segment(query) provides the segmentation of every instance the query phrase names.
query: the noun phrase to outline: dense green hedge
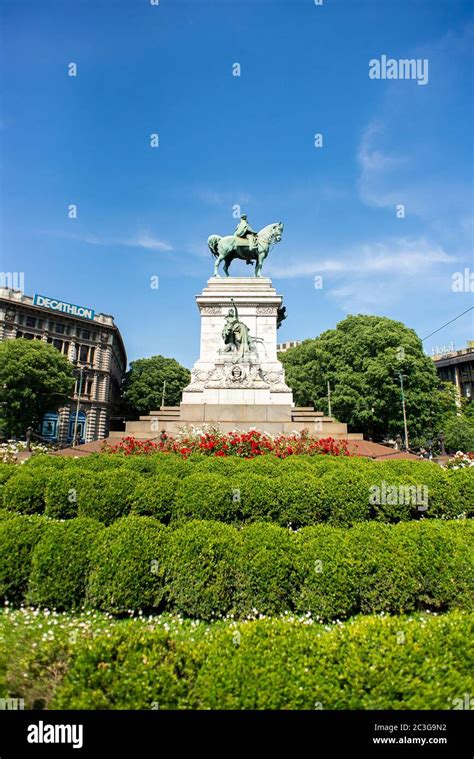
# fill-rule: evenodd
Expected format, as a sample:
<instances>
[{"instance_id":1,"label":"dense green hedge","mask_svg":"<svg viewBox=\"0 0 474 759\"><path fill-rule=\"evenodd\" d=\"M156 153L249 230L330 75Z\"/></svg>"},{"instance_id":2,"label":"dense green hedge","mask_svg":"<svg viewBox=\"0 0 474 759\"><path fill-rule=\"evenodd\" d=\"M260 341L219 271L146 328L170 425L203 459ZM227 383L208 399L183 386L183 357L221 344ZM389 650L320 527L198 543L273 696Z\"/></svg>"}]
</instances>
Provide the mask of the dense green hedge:
<instances>
[{"instance_id":1,"label":"dense green hedge","mask_svg":"<svg viewBox=\"0 0 474 759\"><path fill-rule=\"evenodd\" d=\"M93 471L68 467L63 470L55 473L48 478L45 489L44 501L46 506L45 511L46 515L59 518L70 518L77 515L91 517L108 524L129 513L132 503L134 491L141 478L136 473L115 468L103 471Z\"/></svg>"},{"instance_id":2,"label":"dense green hedge","mask_svg":"<svg viewBox=\"0 0 474 759\"><path fill-rule=\"evenodd\" d=\"M452 612L443 616L419 619L366 617L330 627L278 619L216 625L201 637L192 632L178 634L135 621L121 622L113 629L80 643L72 655L69 670L52 700L52 709L134 709L315 710L453 709L461 694L473 692L472 661L466 654L466 643L472 636L472 620L465 614Z\"/></svg>"},{"instance_id":3,"label":"dense green hedge","mask_svg":"<svg viewBox=\"0 0 474 759\"><path fill-rule=\"evenodd\" d=\"M168 474L162 474L159 476L154 475L147 477L142 477L138 480L131 496L131 510L133 514L148 516L152 516L164 523L168 523L172 517L176 490L179 480L175 477Z\"/></svg>"},{"instance_id":4,"label":"dense green hedge","mask_svg":"<svg viewBox=\"0 0 474 759\"><path fill-rule=\"evenodd\" d=\"M4 507L22 514L35 514L43 513L45 508L45 491L50 474L49 470L45 467L34 469L21 466L16 473L7 480L3 487L3 503Z\"/></svg>"},{"instance_id":5,"label":"dense green hedge","mask_svg":"<svg viewBox=\"0 0 474 759\"><path fill-rule=\"evenodd\" d=\"M90 554L95 542L105 528L95 520L85 517L62 522L51 522L34 549L31 566L31 571L26 599L29 604L59 609L77 609L82 605L90 569Z\"/></svg>"},{"instance_id":6,"label":"dense green hedge","mask_svg":"<svg viewBox=\"0 0 474 759\"><path fill-rule=\"evenodd\" d=\"M471 566L474 524L466 520L435 520L387 525L374 522L359 524L349 529L320 525L293 532L273 524L259 522L239 528L216 521L189 521L176 528L166 527L150 517L128 516L103 529L88 519L74 519L61 522L35 517L46 524L43 535L31 516L18 516L0 522L0 576L15 601L21 600L33 550L32 568L26 600L44 605L75 609L84 601L91 607L117 613L168 609L188 617L211 619L231 613L241 618L253 613L276 614L293 611L327 620L374 612L400 613L426 609L471 608L473 593ZM17 566L10 556L17 541L26 557Z\"/></svg>"},{"instance_id":7,"label":"dense green hedge","mask_svg":"<svg viewBox=\"0 0 474 759\"><path fill-rule=\"evenodd\" d=\"M266 456L254 459L195 457L185 460L171 454L132 456L97 454L93 456L66 460L60 457L34 457L12 475L10 468L4 472L3 507L21 513L43 513L54 518L70 518L78 515L91 517L108 524L129 513L152 516L165 523L187 519L211 519L231 523L269 521L295 529L324 522L347 527L360 521L375 520L390 523L426 517L454 518L462 514L474 515L474 469L445 470L434 464L399 460L382 462L353 458L295 456L282 460ZM421 504L399 496L394 499L383 495L382 488L392 486L427 487L427 510ZM382 498L374 498L374 487L379 488Z\"/></svg>"},{"instance_id":8,"label":"dense green hedge","mask_svg":"<svg viewBox=\"0 0 474 759\"><path fill-rule=\"evenodd\" d=\"M18 470L16 464L9 464L0 462L0 508L4 507L3 506L3 497L4 487L6 483Z\"/></svg>"},{"instance_id":9,"label":"dense green hedge","mask_svg":"<svg viewBox=\"0 0 474 759\"><path fill-rule=\"evenodd\" d=\"M131 516L119 520L101 533L91 554L91 568L87 590L87 601L89 606L117 613L124 613L131 609L159 610L164 594L163 580L164 568L162 559L164 527L152 518Z\"/></svg>"},{"instance_id":10,"label":"dense green hedge","mask_svg":"<svg viewBox=\"0 0 474 759\"><path fill-rule=\"evenodd\" d=\"M472 567L473 523L460 520L449 522L432 520L415 523L405 523L394 526L372 523L361 524L349 530L332 529L326 525L304 528L294 537L300 549L296 555L301 581L295 596L295 608L300 612L310 611L321 618L347 617L352 614L384 611L399 613L426 608L440 611L453 606L472 609L473 595Z\"/></svg>"},{"instance_id":11,"label":"dense green hedge","mask_svg":"<svg viewBox=\"0 0 474 759\"><path fill-rule=\"evenodd\" d=\"M18 604L25 599L31 571L31 565L34 548L43 534L49 530L51 526L50 521L38 516L22 516L10 513L10 519L0 519L0 597L10 602Z\"/></svg>"},{"instance_id":12,"label":"dense green hedge","mask_svg":"<svg viewBox=\"0 0 474 759\"><path fill-rule=\"evenodd\" d=\"M241 552L241 532L230 526L219 522L205 521L189 521L182 528L169 531L165 559L165 574L170 608L187 616L208 619L218 615L224 615L233 611L242 579Z\"/></svg>"}]
</instances>

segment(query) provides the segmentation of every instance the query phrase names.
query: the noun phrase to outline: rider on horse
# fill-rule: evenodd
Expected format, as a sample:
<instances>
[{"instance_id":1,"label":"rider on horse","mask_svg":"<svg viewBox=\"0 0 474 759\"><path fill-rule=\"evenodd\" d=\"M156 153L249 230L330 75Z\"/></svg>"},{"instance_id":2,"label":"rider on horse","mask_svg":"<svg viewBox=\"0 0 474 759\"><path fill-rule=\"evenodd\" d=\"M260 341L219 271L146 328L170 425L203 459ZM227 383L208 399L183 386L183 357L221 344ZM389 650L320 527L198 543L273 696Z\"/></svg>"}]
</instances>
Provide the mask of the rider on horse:
<instances>
[{"instance_id":1,"label":"rider on horse","mask_svg":"<svg viewBox=\"0 0 474 759\"><path fill-rule=\"evenodd\" d=\"M242 214L239 222L234 233L234 235L240 238L248 239L249 248L249 252L252 252L256 250L258 245L257 240L257 234L250 226L247 220L247 214ZM248 260L247 263L251 263Z\"/></svg>"}]
</instances>

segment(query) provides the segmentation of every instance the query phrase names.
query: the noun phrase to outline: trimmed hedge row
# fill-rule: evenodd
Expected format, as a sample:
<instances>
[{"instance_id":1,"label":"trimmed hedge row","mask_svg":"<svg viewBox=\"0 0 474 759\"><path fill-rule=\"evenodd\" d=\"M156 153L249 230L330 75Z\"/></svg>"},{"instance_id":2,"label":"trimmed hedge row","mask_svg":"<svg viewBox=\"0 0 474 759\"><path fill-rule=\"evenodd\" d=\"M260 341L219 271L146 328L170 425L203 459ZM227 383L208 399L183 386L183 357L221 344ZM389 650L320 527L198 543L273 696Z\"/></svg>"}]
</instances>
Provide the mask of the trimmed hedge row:
<instances>
[{"instance_id":1,"label":"trimmed hedge row","mask_svg":"<svg viewBox=\"0 0 474 759\"><path fill-rule=\"evenodd\" d=\"M17 605L25 600L30 576L33 551L43 534L50 526L48 520L39 516L22 516L10 513L10 518L1 518L0 523L0 596ZM6 514L3 512L2 517Z\"/></svg>"},{"instance_id":2,"label":"trimmed hedge row","mask_svg":"<svg viewBox=\"0 0 474 759\"><path fill-rule=\"evenodd\" d=\"M200 458L191 462L169 455L124 457L101 454L59 465L53 464L59 457L46 457L47 464L37 457L38 464L24 465L5 481L2 487L3 507L22 514L43 513L54 518L92 517L107 525L129 513L154 517L164 523L189 519L211 519L231 523L267 521L295 528L326 522L335 525L346 526L373 519L387 523L410 520L421 516L450 518L474 514L474 470L446 470L426 462L397 461L380 463L359 459L342 459L327 457L297 457L281 460L264 457L252 460Z\"/></svg>"},{"instance_id":3,"label":"trimmed hedge row","mask_svg":"<svg viewBox=\"0 0 474 759\"><path fill-rule=\"evenodd\" d=\"M293 532L269 523L258 523L239 528L216 521L190 521L174 529L160 525L153 517L127 516L107 527L83 517L62 522L25 516L18 516L0 522L0 595L16 602L22 601L64 609L86 606L118 614L134 611L173 611L188 617L210 619L231 614L242 617L257 613L270 615L293 611L325 620L348 617L361 612L403 613L426 609L443 611L454 607L471 608L473 599L472 570L473 523L464 520L448 521L435 520L391 525L364 523L349 529L320 525ZM21 558L11 557L19 544Z\"/></svg>"},{"instance_id":4,"label":"trimmed hedge row","mask_svg":"<svg viewBox=\"0 0 474 759\"><path fill-rule=\"evenodd\" d=\"M472 619L457 611L442 616L418 619L366 617L329 628L276 619L219 625L204 638L196 640L191 633L178 635L133 621L119 623L114 630L80 643L73 655L69 670L53 698L52 709L141 709L306 710L431 709L446 710L456 708L462 694L473 692L472 661L466 653L466 642L472 637Z\"/></svg>"},{"instance_id":5,"label":"trimmed hedge row","mask_svg":"<svg viewBox=\"0 0 474 759\"><path fill-rule=\"evenodd\" d=\"M28 589L26 600L29 604L60 609L79 608L85 595L90 569L92 548L105 528L95 520L85 517L62 522L51 522L41 536L39 541L33 551Z\"/></svg>"}]
</instances>

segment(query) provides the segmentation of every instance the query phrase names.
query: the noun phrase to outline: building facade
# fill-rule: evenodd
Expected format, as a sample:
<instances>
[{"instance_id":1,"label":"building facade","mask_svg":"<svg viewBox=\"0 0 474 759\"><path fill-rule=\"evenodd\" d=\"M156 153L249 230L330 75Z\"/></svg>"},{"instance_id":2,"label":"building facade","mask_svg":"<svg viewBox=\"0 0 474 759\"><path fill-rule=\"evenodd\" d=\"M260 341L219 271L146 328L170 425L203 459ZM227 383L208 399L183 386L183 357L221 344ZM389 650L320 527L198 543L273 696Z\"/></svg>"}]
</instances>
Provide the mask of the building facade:
<instances>
[{"instance_id":1,"label":"building facade","mask_svg":"<svg viewBox=\"0 0 474 759\"><path fill-rule=\"evenodd\" d=\"M52 345L70 360L76 368L76 381L74 391L69 404L57 410L51 410L43 419L38 432L45 440L62 445L73 444L75 435L77 441L83 443L105 438L109 433L110 419L119 401L121 384L127 365L126 354L122 338L112 316L101 313L97 314L91 309L71 304L39 295L27 296L19 290L0 288L0 340L18 339L41 340Z\"/></svg>"},{"instance_id":2,"label":"building facade","mask_svg":"<svg viewBox=\"0 0 474 759\"><path fill-rule=\"evenodd\" d=\"M474 341L470 341L465 349L451 351L444 353L433 355L432 357L436 367L438 375L441 380L453 383L458 390L460 395L471 401L474 396Z\"/></svg>"},{"instance_id":3,"label":"building facade","mask_svg":"<svg viewBox=\"0 0 474 759\"><path fill-rule=\"evenodd\" d=\"M291 348L296 347L296 346L301 344L302 340L293 340L295 341L290 341L279 343L277 343L277 353L285 352Z\"/></svg>"}]
</instances>

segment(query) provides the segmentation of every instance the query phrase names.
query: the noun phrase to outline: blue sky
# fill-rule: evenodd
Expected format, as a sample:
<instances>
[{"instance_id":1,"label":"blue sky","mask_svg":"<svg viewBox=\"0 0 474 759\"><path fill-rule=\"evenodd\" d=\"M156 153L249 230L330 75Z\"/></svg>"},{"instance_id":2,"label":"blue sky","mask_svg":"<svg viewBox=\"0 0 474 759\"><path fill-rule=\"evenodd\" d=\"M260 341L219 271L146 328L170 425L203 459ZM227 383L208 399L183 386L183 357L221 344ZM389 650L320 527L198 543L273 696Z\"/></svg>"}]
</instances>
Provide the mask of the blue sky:
<instances>
[{"instance_id":1,"label":"blue sky","mask_svg":"<svg viewBox=\"0 0 474 759\"><path fill-rule=\"evenodd\" d=\"M473 5L465 0L326 0L318 7L313 0L221 0L217 2L162 0L154 7L149 0L0 0L2 12L1 191L1 269L25 272L25 292L45 294L113 314L123 334L130 360L162 352L190 367L199 355L199 320L194 298L211 274L213 264L206 242L209 233L228 234L235 228L234 205L240 205L255 229L281 219L285 225L283 240L272 251L265 267L288 308L288 317L279 332L280 341L315 336L338 323L347 313L376 313L404 321L423 337L472 305L472 293L452 291L452 274L473 266ZM428 59L429 81L369 79L369 59L382 57ZM427 349L453 341L460 348L472 337L472 312L424 343ZM230 269L236 275L250 273L241 261ZM150 134L159 133L159 148L150 148ZM68 205L77 204L77 219L68 219ZM323 148L314 147L314 134L323 134ZM67 76L70 62L77 63L77 77ZM314 276L323 276L323 288L315 289ZM149 287L152 276L159 276L159 289ZM405 206L405 218L396 218L399 204ZM240 76L233 76L233 64L240 63Z\"/></svg>"}]
</instances>

